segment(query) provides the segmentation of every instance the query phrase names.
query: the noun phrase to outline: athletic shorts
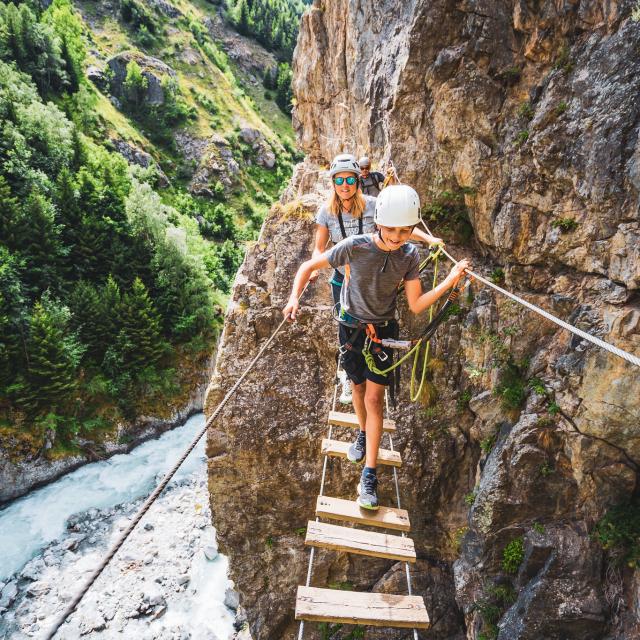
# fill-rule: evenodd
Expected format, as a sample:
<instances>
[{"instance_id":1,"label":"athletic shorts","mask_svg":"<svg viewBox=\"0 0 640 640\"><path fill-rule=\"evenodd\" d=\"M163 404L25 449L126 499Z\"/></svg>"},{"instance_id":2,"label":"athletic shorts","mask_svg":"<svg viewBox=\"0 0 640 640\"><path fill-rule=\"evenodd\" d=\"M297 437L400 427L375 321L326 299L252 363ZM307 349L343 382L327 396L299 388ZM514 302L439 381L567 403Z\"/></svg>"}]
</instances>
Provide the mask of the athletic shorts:
<instances>
[{"instance_id":1,"label":"athletic shorts","mask_svg":"<svg viewBox=\"0 0 640 640\"><path fill-rule=\"evenodd\" d=\"M341 356L342 366L350 380L355 384L363 384L367 379L385 386L391 383L390 374L382 375L372 372L367 365L364 357L360 352L364 345L366 334L363 329L353 344L354 351L348 349ZM383 361L378 354L373 354L375 364L378 369L385 370L393 364L393 349L382 347L383 352L388 356ZM383 326L377 326L377 334L379 338L392 338L397 336L397 324L394 320ZM349 327L343 323L339 323L339 341L341 346L345 344L357 329Z\"/></svg>"}]
</instances>

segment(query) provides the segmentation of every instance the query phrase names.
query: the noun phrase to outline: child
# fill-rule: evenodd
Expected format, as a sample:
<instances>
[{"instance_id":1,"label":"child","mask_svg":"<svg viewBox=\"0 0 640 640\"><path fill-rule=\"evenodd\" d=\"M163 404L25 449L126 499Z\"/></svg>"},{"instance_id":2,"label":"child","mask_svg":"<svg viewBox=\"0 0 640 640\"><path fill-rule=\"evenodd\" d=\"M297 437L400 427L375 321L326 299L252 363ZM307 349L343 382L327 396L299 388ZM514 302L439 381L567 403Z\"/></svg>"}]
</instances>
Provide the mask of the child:
<instances>
[{"instance_id":1,"label":"child","mask_svg":"<svg viewBox=\"0 0 640 640\"><path fill-rule=\"evenodd\" d=\"M366 458L358 489L358 504L363 509L378 510L376 465L383 424L384 387L389 384L387 377L373 372L369 369L361 352L365 339L364 331L358 329L363 323L375 325L377 336L381 338L393 337L398 287L403 282L410 311L419 314L433 304L457 283L469 266L467 259L457 263L444 281L431 291L423 293L419 276L419 255L417 249L407 242L420 218L419 198L416 192L408 185L392 185L383 190L377 200L375 211L377 233L352 236L341 241L328 251L303 263L296 274L290 298L283 312L294 321L299 309L298 299L313 270L349 265L349 281L342 287L339 335L344 368L352 382L353 404L360 427L360 432L349 450L349 461L360 462ZM378 369L388 368L390 361L390 350L383 348L374 358Z\"/></svg>"}]
</instances>

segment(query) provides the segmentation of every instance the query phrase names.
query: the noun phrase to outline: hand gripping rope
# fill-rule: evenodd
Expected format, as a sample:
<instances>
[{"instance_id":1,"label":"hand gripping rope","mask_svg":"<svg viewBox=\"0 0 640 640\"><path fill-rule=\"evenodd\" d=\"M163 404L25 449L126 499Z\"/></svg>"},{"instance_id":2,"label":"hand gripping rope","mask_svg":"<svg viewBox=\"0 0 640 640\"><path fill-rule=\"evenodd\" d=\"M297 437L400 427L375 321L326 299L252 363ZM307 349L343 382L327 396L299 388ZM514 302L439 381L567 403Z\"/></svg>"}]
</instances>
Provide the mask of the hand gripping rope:
<instances>
[{"instance_id":1,"label":"hand gripping rope","mask_svg":"<svg viewBox=\"0 0 640 640\"><path fill-rule=\"evenodd\" d=\"M430 352L430 341L437 329L448 317L451 307L459 296L465 285L457 285L450 292L445 302L434 317L434 304L429 308L429 323L418 338L410 340L395 340L374 338L368 335L362 353L369 369L379 375L386 375L398 367L412 355L414 356L410 383L410 397L412 402L417 401L422 392L425 381ZM388 368L382 369L377 367L371 348L372 342L395 349L410 349L407 353ZM436 253L432 254L434 262L434 274L432 288L436 287L438 274L438 259L440 248ZM415 389L417 378L416 374L422 351L422 369L419 386ZM422 270L430 258L426 259L421 266Z\"/></svg>"}]
</instances>

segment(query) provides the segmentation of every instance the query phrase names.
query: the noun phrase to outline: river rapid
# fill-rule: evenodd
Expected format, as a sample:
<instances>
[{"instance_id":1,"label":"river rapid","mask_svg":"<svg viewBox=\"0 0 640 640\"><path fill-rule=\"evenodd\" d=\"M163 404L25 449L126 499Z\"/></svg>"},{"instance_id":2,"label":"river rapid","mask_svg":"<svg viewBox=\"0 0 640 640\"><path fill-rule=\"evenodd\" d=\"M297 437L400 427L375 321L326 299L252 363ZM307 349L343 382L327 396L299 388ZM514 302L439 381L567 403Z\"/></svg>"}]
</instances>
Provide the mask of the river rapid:
<instances>
[{"instance_id":1,"label":"river rapid","mask_svg":"<svg viewBox=\"0 0 640 640\"><path fill-rule=\"evenodd\" d=\"M0 639L38 638L42 635L98 563L152 489L157 480L165 474L205 422L203 414L191 417L185 424L124 454L85 466L17 500L0 511ZM237 599L227 578L227 558L218 554L208 503L205 454L203 439L85 597L73 616L56 635L59 640L83 637L104 638L227 640L233 636Z\"/></svg>"}]
</instances>

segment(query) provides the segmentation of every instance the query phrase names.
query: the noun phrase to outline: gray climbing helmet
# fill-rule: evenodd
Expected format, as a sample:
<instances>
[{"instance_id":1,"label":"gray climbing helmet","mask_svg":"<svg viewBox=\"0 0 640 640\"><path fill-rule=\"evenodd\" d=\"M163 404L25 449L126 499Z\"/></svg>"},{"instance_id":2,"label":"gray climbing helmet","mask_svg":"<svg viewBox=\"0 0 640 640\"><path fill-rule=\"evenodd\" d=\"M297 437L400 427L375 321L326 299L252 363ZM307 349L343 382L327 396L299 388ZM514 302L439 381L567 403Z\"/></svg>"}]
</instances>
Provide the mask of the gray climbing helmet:
<instances>
[{"instance_id":1,"label":"gray climbing helmet","mask_svg":"<svg viewBox=\"0 0 640 640\"><path fill-rule=\"evenodd\" d=\"M371 165L369 157L365 156L363 156L358 161L361 168L362 169L366 168L369 169Z\"/></svg>"},{"instance_id":2,"label":"gray climbing helmet","mask_svg":"<svg viewBox=\"0 0 640 640\"><path fill-rule=\"evenodd\" d=\"M360 167L355 157L351 154L340 154L333 159L330 168L330 177L332 178L337 174L343 172L350 172L359 177L361 173Z\"/></svg>"}]
</instances>

